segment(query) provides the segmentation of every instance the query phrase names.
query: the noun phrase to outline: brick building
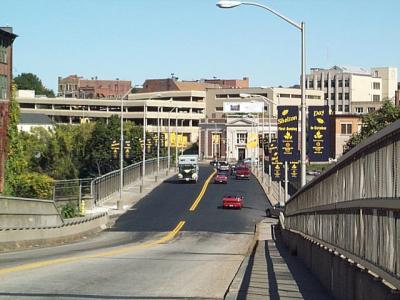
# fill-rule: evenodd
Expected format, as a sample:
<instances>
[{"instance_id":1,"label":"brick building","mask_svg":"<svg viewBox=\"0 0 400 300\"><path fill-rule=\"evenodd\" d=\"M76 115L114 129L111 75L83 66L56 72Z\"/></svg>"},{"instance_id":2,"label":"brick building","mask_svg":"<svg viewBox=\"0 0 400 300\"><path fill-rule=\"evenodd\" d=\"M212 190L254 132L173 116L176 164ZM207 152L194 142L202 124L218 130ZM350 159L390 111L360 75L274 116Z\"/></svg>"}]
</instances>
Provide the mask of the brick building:
<instances>
[{"instance_id":1,"label":"brick building","mask_svg":"<svg viewBox=\"0 0 400 300\"><path fill-rule=\"evenodd\" d=\"M58 77L58 96L73 98L96 99L118 99L124 95L131 87L131 81L121 80L98 80L97 77L90 79L85 79L76 75L71 75L65 78Z\"/></svg>"},{"instance_id":2,"label":"brick building","mask_svg":"<svg viewBox=\"0 0 400 300\"><path fill-rule=\"evenodd\" d=\"M12 27L0 27L0 192L3 192L4 182L4 175L5 164L7 152L7 137L8 115L8 111L9 101L11 93L12 75L12 62L13 56L12 45L14 41L17 36L12 32Z\"/></svg>"},{"instance_id":3,"label":"brick building","mask_svg":"<svg viewBox=\"0 0 400 300\"><path fill-rule=\"evenodd\" d=\"M143 84L143 88L138 91L143 93L150 92L175 91L189 91L191 90L204 91L207 89L234 88L247 88L249 85L249 78L245 77L242 79L206 79L191 81L179 81L178 78L173 76L172 78L160 79L147 79Z\"/></svg>"}]
</instances>

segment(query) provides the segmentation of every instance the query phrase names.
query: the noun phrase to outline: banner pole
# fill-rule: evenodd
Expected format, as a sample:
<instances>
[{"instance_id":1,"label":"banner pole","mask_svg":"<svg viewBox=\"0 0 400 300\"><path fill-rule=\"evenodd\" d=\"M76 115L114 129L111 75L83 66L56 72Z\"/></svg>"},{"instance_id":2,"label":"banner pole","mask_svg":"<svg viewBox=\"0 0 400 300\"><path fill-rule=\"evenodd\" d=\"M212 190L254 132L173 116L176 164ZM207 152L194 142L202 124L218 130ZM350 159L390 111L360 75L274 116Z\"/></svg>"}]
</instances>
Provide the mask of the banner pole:
<instances>
[{"instance_id":1,"label":"banner pole","mask_svg":"<svg viewBox=\"0 0 400 300\"><path fill-rule=\"evenodd\" d=\"M289 162L285 161L285 165L284 169L285 175L285 184L284 199L284 203L286 204L288 200L288 163Z\"/></svg>"}]
</instances>

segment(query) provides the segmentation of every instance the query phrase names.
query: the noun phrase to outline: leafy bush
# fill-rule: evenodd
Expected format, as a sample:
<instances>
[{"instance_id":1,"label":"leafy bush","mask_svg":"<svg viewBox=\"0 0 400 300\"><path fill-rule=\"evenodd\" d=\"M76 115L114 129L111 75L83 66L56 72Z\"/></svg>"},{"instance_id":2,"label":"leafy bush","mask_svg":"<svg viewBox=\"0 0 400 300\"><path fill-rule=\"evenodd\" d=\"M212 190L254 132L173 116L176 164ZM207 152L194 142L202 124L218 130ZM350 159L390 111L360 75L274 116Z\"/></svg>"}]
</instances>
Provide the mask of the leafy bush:
<instances>
[{"instance_id":1,"label":"leafy bush","mask_svg":"<svg viewBox=\"0 0 400 300\"><path fill-rule=\"evenodd\" d=\"M62 218L66 219L71 218L73 218L79 215L78 208L74 205L72 203L68 203L62 207L61 212Z\"/></svg>"},{"instance_id":2,"label":"leafy bush","mask_svg":"<svg viewBox=\"0 0 400 300\"><path fill-rule=\"evenodd\" d=\"M18 197L34 198L43 199L51 199L53 190L53 179L47 175L34 172L27 172L16 176L15 181L13 181L13 187L14 195Z\"/></svg>"}]
</instances>

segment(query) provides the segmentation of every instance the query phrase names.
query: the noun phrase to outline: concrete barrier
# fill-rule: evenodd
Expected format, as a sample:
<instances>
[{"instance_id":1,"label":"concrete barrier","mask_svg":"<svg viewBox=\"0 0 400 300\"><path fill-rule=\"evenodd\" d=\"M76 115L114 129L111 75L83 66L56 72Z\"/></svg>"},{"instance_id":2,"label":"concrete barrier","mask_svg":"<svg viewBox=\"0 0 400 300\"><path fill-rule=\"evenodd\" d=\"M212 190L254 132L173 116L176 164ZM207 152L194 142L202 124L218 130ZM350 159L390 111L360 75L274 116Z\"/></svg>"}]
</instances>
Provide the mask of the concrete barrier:
<instances>
[{"instance_id":1,"label":"concrete barrier","mask_svg":"<svg viewBox=\"0 0 400 300\"><path fill-rule=\"evenodd\" d=\"M79 239L86 235L101 231L105 229L108 222L108 213L100 213L100 214L79 218L65 220L65 223L59 226L39 228L4 229L0 230L0 251L6 251L34 247L43 247L68 242Z\"/></svg>"},{"instance_id":2,"label":"concrete barrier","mask_svg":"<svg viewBox=\"0 0 400 300\"><path fill-rule=\"evenodd\" d=\"M292 232L288 230L282 229L282 239L284 243L289 249L291 253L296 254L317 277L325 288L332 294L335 299L356 300L372 299L389 300L400 299L400 294L398 290L392 288L384 283L381 278L375 276L370 272L361 266L353 263L343 256L298 234Z\"/></svg>"},{"instance_id":3,"label":"concrete barrier","mask_svg":"<svg viewBox=\"0 0 400 300\"><path fill-rule=\"evenodd\" d=\"M62 225L63 221L58 210L57 209L54 201L25 198L10 197L0 196L0 229L29 228L36 228L58 226Z\"/></svg>"}]
</instances>

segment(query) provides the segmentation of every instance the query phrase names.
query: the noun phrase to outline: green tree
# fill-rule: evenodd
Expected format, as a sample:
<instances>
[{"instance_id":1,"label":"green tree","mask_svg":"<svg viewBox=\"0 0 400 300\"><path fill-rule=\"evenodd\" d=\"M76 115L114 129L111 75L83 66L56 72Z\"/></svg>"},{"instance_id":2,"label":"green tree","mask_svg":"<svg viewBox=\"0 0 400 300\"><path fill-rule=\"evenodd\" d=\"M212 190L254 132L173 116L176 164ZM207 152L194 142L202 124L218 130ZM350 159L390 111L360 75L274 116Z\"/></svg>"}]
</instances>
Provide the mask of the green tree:
<instances>
[{"instance_id":1,"label":"green tree","mask_svg":"<svg viewBox=\"0 0 400 300\"><path fill-rule=\"evenodd\" d=\"M18 126L20 112L19 105L15 98L16 87L17 86L13 85L9 105L9 119L7 131L8 146L7 151L7 158L5 168L5 180L4 193L8 195L15 195L15 189L18 184L17 176L27 170L28 164L24 156L24 152L23 141L18 131L17 124Z\"/></svg>"},{"instance_id":2,"label":"green tree","mask_svg":"<svg viewBox=\"0 0 400 300\"><path fill-rule=\"evenodd\" d=\"M36 75L32 73L22 73L13 79L18 88L23 90L25 89L30 90L34 90L37 95L45 95L48 97L53 97L55 96L53 91L45 87L42 82L37 75Z\"/></svg>"},{"instance_id":3,"label":"green tree","mask_svg":"<svg viewBox=\"0 0 400 300\"><path fill-rule=\"evenodd\" d=\"M26 172L16 176L16 180L18 183L14 188L14 192L15 196L22 197L30 198L47 199L51 199L53 190L53 179L45 174L42 174L34 172Z\"/></svg>"},{"instance_id":4,"label":"green tree","mask_svg":"<svg viewBox=\"0 0 400 300\"><path fill-rule=\"evenodd\" d=\"M385 101L380 109L362 116L362 127L360 132L353 134L346 144L345 149L345 153L346 152L353 148L362 141L400 118L400 108L395 106L389 101Z\"/></svg>"}]
</instances>

